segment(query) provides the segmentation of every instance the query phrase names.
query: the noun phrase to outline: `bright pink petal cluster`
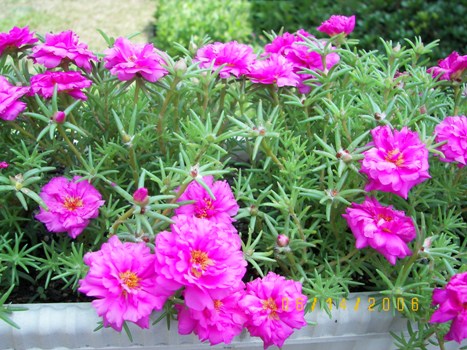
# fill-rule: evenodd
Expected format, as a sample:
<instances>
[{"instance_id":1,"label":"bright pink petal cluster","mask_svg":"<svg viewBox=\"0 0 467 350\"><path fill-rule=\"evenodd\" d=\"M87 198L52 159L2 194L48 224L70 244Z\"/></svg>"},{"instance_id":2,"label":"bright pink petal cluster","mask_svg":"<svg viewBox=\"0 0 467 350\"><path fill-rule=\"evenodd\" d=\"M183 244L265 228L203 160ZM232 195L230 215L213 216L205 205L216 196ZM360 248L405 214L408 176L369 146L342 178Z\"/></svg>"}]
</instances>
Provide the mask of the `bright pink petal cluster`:
<instances>
[{"instance_id":1,"label":"bright pink petal cluster","mask_svg":"<svg viewBox=\"0 0 467 350\"><path fill-rule=\"evenodd\" d=\"M299 281L288 280L270 271L263 279L259 278L247 284L245 296L239 302L239 306L243 309L247 316L247 320L245 326L251 335L260 337L263 340L265 349L273 345L282 347L286 339L293 333L294 329L299 329L303 327L307 324L304 318L304 311L307 301L307 297L302 294L302 287Z\"/></svg>"},{"instance_id":2,"label":"bright pink petal cluster","mask_svg":"<svg viewBox=\"0 0 467 350\"><path fill-rule=\"evenodd\" d=\"M1 161L0 164L0 169L4 169L9 167L9 164L7 162L3 161Z\"/></svg>"},{"instance_id":3,"label":"bright pink petal cluster","mask_svg":"<svg viewBox=\"0 0 467 350\"><path fill-rule=\"evenodd\" d=\"M99 213L99 207L104 204L100 193L87 181L79 181L79 177L75 176L71 181L64 177L56 177L50 180L42 189L39 195L48 207L47 210L41 207L39 213L34 217L44 223L50 232L67 232L70 237L75 238L87 227L91 219L96 218Z\"/></svg>"},{"instance_id":4,"label":"bright pink petal cluster","mask_svg":"<svg viewBox=\"0 0 467 350\"><path fill-rule=\"evenodd\" d=\"M319 31L327 34L330 36L332 36L343 33L346 35L348 35L354 30L356 17L354 15L349 17L340 15L332 15L329 19L323 22L317 29Z\"/></svg>"},{"instance_id":5,"label":"bright pink petal cluster","mask_svg":"<svg viewBox=\"0 0 467 350\"><path fill-rule=\"evenodd\" d=\"M452 320L449 332L445 336L445 340L454 340L460 344L463 339L467 339L467 272L463 272L452 276L450 280L444 289L434 289L432 298L433 302L433 305L439 305L439 307L433 314L430 320L430 323L443 323Z\"/></svg>"},{"instance_id":6,"label":"bright pink petal cluster","mask_svg":"<svg viewBox=\"0 0 467 350\"><path fill-rule=\"evenodd\" d=\"M35 63L43 64L46 68L54 68L63 64L67 64L71 62L82 68L88 72L90 72L92 68L91 63L92 60L97 60L97 57L89 50L87 45L79 42L79 38L75 32L68 30L55 34L48 33L45 38L45 42L34 47L31 56Z\"/></svg>"},{"instance_id":7,"label":"bright pink petal cluster","mask_svg":"<svg viewBox=\"0 0 467 350\"><path fill-rule=\"evenodd\" d=\"M437 66L432 67L427 70L427 72L431 73L434 78L438 77L441 80L452 80L454 81L461 80L463 72L467 69L467 55L460 56L457 52L454 51L446 58L439 61Z\"/></svg>"},{"instance_id":8,"label":"bright pink petal cluster","mask_svg":"<svg viewBox=\"0 0 467 350\"><path fill-rule=\"evenodd\" d=\"M403 127L401 131L393 130L388 126L378 126L371 131L373 142L368 144L373 147L363 153L364 157L362 163L361 172L367 175L369 181L365 188L366 191L376 190L393 193L407 199L408 193L412 187L429 179L428 150L426 146L420 139L417 133L410 131L407 127Z\"/></svg>"},{"instance_id":9,"label":"bright pink petal cluster","mask_svg":"<svg viewBox=\"0 0 467 350\"><path fill-rule=\"evenodd\" d=\"M294 64L281 55L272 53L266 59L258 60L252 65L248 76L253 83L266 84L268 85L275 84L280 87L287 86L297 86L299 82L299 76L294 71Z\"/></svg>"},{"instance_id":10,"label":"bright pink petal cluster","mask_svg":"<svg viewBox=\"0 0 467 350\"><path fill-rule=\"evenodd\" d=\"M234 220L231 218L237 214L239 207L230 187L226 181L214 181L213 176L206 176L201 179L210 189L214 196L214 198L211 197L206 189L201 184L196 181L190 183L183 194L179 198L178 202L187 201L195 201L191 204L185 204L174 210L176 215L186 215L215 222L231 223Z\"/></svg>"},{"instance_id":11,"label":"bright pink petal cluster","mask_svg":"<svg viewBox=\"0 0 467 350\"><path fill-rule=\"evenodd\" d=\"M85 278L80 281L79 291L91 297L97 297L91 302L99 316L103 317L104 327L110 326L120 332L124 321L134 322L142 328L149 328L149 317L153 310L161 310L169 294L163 294L163 288L156 283L157 274L154 269L154 261L155 257L145 243L121 243L117 236L112 236L107 243L104 243L99 251L87 253L84 257L85 264L89 266L89 270Z\"/></svg>"},{"instance_id":12,"label":"bright pink petal cluster","mask_svg":"<svg viewBox=\"0 0 467 350\"><path fill-rule=\"evenodd\" d=\"M11 51L17 51L28 45L32 45L39 40L34 37L34 32L30 32L28 26L21 28L15 26L7 33L0 33L0 56Z\"/></svg>"},{"instance_id":13,"label":"bright pink petal cluster","mask_svg":"<svg viewBox=\"0 0 467 350\"><path fill-rule=\"evenodd\" d=\"M160 273L160 283L175 291L184 286L188 292L185 297L187 307L197 310L201 310L212 303L208 292L215 290L229 290L237 288L246 271L246 263L241 250L241 240L231 224L217 223L211 221L182 215L171 218L176 222L171 225L171 232L166 231L159 233L156 237L156 246L155 250L156 256L155 269Z\"/></svg>"},{"instance_id":14,"label":"bright pink petal cluster","mask_svg":"<svg viewBox=\"0 0 467 350\"><path fill-rule=\"evenodd\" d=\"M45 72L31 77L31 88L30 95L38 94L43 97L48 99L52 98L55 86L56 84L58 93L62 92L67 94L76 99L87 100L87 95L81 90L92 86L92 81L83 76L80 72L74 71L68 71L64 72L60 71L47 71Z\"/></svg>"},{"instance_id":15,"label":"bright pink petal cluster","mask_svg":"<svg viewBox=\"0 0 467 350\"><path fill-rule=\"evenodd\" d=\"M447 142L438 148L444 154L445 158L440 157L439 159L444 162L457 162L460 168L466 166L467 162L467 116L454 116L450 117L447 117L435 127L436 141L437 143L445 141Z\"/></svg>"},{"instance_id":16,"label":"bright pink petal cluster","mask_svg":"<svg viewBox=\"0 0 467 350\"><path fill-rule=\"evenodd\" d=\"M166 64L159 51L154 48L153 44L136 44L123 37L120 37L116 39L113 47L104 51L105 68L109 69L112 74L117 76L119 80L124 81L130 80L140 76L150 82L155 82L164 76L169 72L162 66Z\"/></svg>"},{"instance_id":17,"label":"bright pink petal cluster","mask_svg":"<svg viewBox=\"0 0 467 350\"><path fill-rule=\"evenodd\" d=\"M256 56L253 52L253 48L249 45L241 44L235 41L225 43L216 42L216 43L207 45L199 49L194 60L200 62L200 68L210 68L216 70L223 66L220 70L219 74L221 78L227 78L232 75L238 78L239 76L247 74L252 63L256 60Z\"/></svg>"},{"instance_id":18,"label":"bright pink petal cluster","mask_svg":"<svg viewBox=\"0 0 467 350\"><path fill-rule=\"evenodd\" d=\"M4 76L0 76L0 119L6 120L10 121L16 119L19 114L24 111L26 107L26 103L19 101L20 98L29 92L29 88L25 87L15 86L9 83L9 82Z\"/></svg>"},{"instance_id":19,"label":"bright pink petal cluster","mask_svg":"<svg viewBox=\"0 0 467 350\"><path fill-rule=\"evenodd\" d=\"M367 197L362 204L352 203L343 216L347 221L348 225L356 239L356 248L361 249L369 246L380 253L394 266L397 258L403 258L412 254L407 245L409 242L416 238L416 230L412 219L406 216L404 212L396 210L391 206L387 207L383 206L374 198Z\"/></svg>"},{"instance_id":20,"label":"bright pink petal cluster","mask_svg":"<svg viewBox=\"0 0 467 350\"><path fill-rule=\"evenodd\" d=\"M243 309L238 307L238 303L244 294L244 286L242 282L239 291L221 290L215 290L209 293L211 305L201 310L197 310L182 306L178 306L178 328L179 334L186 335L193 332L197 335L201 341L209 341L212 346L221 343L229 344L235 336L240 334L247 319ZM194 288L192 291L185 291L185 299L188 293L193 293Z\"/></svg>"}]
</instances>

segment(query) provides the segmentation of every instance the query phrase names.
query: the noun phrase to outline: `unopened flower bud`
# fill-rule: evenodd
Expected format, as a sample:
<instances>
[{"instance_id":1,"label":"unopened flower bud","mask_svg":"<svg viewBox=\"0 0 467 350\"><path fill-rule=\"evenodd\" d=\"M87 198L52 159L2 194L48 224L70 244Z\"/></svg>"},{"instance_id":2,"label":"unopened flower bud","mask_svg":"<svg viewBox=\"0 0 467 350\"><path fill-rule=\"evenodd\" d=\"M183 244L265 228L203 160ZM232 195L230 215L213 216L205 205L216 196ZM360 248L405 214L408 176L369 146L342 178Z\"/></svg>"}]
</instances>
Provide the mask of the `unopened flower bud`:
<instances>
[{"instance_id":1,"label":"unopened flower bud","mask_svg":"<svg viewBox=\"0 0 467 350\"><path fill-rule=\"evenodd\" d=\"M175 63L174 68L175 71L177 76L181 77L187 70L187 65L185 60L184 59L180 59Z\"/></svg>"},{"instance_id":2,"label":"unopened flower bud","mask_svg":"<svg viewBox=\"0 0 467 350\"><path fill-rule=\"evenodd\" d=\"M0 163L0 169L4 169L8 167L9 165L7 162L3 161L1 162Z\"/></svg>"},{"instance_id":3,"label":"unopened flower bud","mask_svg":"<svg viewBox=\"0 0 467 350\"><path fill-rule=\"evenodd\" d=\"M425 114L427 113L427 109L425 105L422 105L419 110L420 114Z\"/></svg>"},{"instance_id":4,"label":"unopened flower bud","mask_svg":"<svg viewBox=\"0 0 467 350\"><path fill-rule=\"evenodd\" d=\"M64 123L66 119L66 115L65 112L61 111L57 111L52 118L54 122L58 124L62 124Z\"/></svg>"},{"instance_id":5,"label":"unopened flower bud","mask_svg":"<svg viewBox=\"0 0 467 350\"><path fill-rule=\"evenodd\" d=\"M429 253L429 250L431 247L433 239L433 236L430 236L425 239L421 248L420 247L420 252L423 253Z\"/></svg>"},{"instance_id":6,"label":"unopened flower bud","mask_svg":"<svg viewBox=\"0 0 467 350\"><path fill-rule=\"evenodd\" d=\"M341 149L336 153L336 157L339 159L341 159L346 163L347 163L351 162L353 158L351 154L348 150Z\"/></svg>"},{"instance_id":7,"label":"unopened flower bud","mask_svg":"<svg viewBox=\"0 0 467 350\"><path fill-rule=\"evenodd\" d=\"M289 239L286 235L280 234L279 234L276 242L277 246L282 247L287 247L289 243Z\"/></svg>"},{"instance_id":8,"label":"unopened flower bud","mask_svg":"<svg viewBox=\"0 0 467 350\"><path fill-rule=\"evenodd\" d=\"M141 188L139 188L134 192L133 197L134 203L141 206L145 206L148 204L149 200L148 192L147 188L143 187Z\"/></svg>"},{"instance_id":9,"label":"unopened flower bud","mask_svg":"<svg viewBox=\"0 0 467 350\"><path fill-rule=\"evenodd\" d=\"M374 115L374 118L378 121L382 120L386 118L386 114L383 112L384 113L380 113L376 112Z\"/></svg>"}]
</instances>

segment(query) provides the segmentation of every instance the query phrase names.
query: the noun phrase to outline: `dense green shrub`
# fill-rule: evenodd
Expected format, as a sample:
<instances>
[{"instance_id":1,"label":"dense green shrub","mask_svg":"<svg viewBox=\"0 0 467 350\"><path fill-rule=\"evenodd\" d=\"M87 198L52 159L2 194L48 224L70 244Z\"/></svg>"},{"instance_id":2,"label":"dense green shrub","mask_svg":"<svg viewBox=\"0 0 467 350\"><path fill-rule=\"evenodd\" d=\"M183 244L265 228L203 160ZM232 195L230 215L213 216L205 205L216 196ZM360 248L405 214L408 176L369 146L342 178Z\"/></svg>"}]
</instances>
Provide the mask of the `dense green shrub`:
<instances>
[{"instance_id":1,"label":"dense green shrub","mask_svg":"<svg viewBox=\"0 0 467 350\"><path fill-rule=\"evenodd\" d=\"M214 41L222 41L222 42L234 40L243 41L247 41L251 35L252 29L249 23L249 14L250 4L245 0L228 0L224 1L220 0L209 1L199 0L175 0L168 2L160 2L157 8L155 19L156 23L154 44L158 47L173 54L173 42L177 42L185 46L189 43L192 35L195 43L201 43L202 38L207 34Z\"/></svg>"},{"instance_id":2,"label":"dense green shrub","mask_svg":"<svg viewBox=\"0 0 467 350\"><path fill-rule=\"evenodd\" d=\"M260 34L265 30L273 30L278 31L283 27L285 31L293 32L298 29L303 28L312 32L323 21L333 14L351 15L355 14L357 18L356 28L352 36L360 38L360 46L369 50L381 47L380 37L391 40L420 36L425 43L440 39L439 47L434 50L431 57L433 61L445 57L454 50L461 51L467 47L465 18L467 14L466 6L459 2L440 0L425 1L421 0L390 1L382 0L374 0L367 2L363 2L355 0L336 0L331 2L324 0L271 1L257 0L251 0L250 18L255 34Z\"/></svg>"}]
</instances>

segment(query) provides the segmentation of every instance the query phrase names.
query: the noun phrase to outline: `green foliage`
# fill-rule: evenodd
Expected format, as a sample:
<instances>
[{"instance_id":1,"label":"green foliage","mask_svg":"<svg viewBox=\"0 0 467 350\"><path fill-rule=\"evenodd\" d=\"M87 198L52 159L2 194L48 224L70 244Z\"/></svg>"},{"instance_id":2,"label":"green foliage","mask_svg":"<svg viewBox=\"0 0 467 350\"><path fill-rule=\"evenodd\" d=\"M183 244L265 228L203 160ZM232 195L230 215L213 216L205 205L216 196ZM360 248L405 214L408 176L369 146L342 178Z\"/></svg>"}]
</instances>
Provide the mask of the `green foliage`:
<instances>
[{"instance_id":1,"label":"green foliage","mask_svg":"<svg viewBox=\"0 0 467 350\"><path fill-rule=\"evenodd\" d=\"M183 46L187 46L192 37L195 47L200 47L204 36L208 35L213 41L217 41L224 42L234 40L243 41L248 40L251 36L252 30L248 20L248 16L250 9L250 4L245 0L212 0L208 1L200 0L175 0L173 1L160 1L156 10L155 19L156 26L154 43L159 48L173 54L177 52L173 47L174 42L180 43Z\"/></svg>"},{"instance_id":2,"label":"green foliage","mask_svg":"<svg viewBox=\"0 0 467 350\"><path fill-rule=\"evenodd\" d=\"M361 47L370 50L377 48L382 48L379 38L381 37L387 40L399 40L403 38L413 38L419 35L424 42L430 42L440 39L440 46L434 49L430 56L433 62L445 57L453 51L463 51L467 47L466 26L467 7L461 2L445 0L434 0L430 1L416 0L399 0L395 1L375 0L365 2L354 0L345 0L327 1L323 0L311 1L306 0L288 1L278 1L250 0L251 5L250 18L255 34L261 35L264 30L273 30L277 32L283 27L284 31L293 32L301 28L308 30L313 34L319 35L315 28L332 15L337 14L349 16L356 14L356 26L352 36L359 39Z\"/></svg>"}]
</instances>

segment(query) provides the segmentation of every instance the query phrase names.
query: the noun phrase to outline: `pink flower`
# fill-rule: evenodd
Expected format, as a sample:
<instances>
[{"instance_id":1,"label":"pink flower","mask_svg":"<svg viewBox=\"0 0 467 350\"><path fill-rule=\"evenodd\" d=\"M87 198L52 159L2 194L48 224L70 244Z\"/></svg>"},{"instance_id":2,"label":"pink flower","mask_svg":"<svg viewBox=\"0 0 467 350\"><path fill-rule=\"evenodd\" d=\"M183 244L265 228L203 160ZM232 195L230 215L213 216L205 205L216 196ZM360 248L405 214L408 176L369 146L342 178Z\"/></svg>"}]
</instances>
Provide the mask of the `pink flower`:
<instances>
[{"instance_id":1,"label":"pink flower","mask_svg":"<svg viewBox=\"0 0 467 350\"><path fill-rule=\"evenodd\" d=\"M15 26L7 33L0 33L0 57L3 53L7 53L11 51L16 51L21 49L25 46L31 45L35 43L38 39L34 37L34 32L30 32L28 26L21 28Z\"/></svg>"},{"instance_id":2,"label":"pink flower","mask_svg":"<svg viewBox=\"0 0 467 350\"><path fill-rule=\"evenodd\" d=\"M91 64L91 60L95 60L98 58L89 50L87 45L79 42L79 38L75 33L69 30L54 34L46 33L45 42L34 47L31 56L35 62L43 65L48 68L54 68L62 64L67 64L69 61L75 63L78 67L82 68L88 72L92 69Z\"/></svg>"},{"instance_id":3,"label":"pink flower","mask_svg":"<svg viewBox=\"0 0 467 350\"><path fill-rule=\"evenodd\" d=\"M231 218L237 214L239 207L229 185L226 181L214 181L213 176L206 176L202 178L205 183L211 190L215 198L211 198L207 190L196 181L191 182L188 186L185 191L180 197L178 201L195 201L191 204L185 204L174 210L176 215L186 215L209 220L215 222L221 222L230 223L234 220Z\"/></svg>"},{"instance_id":4,"label":"pink flower","mask_svg":"<svg viewBox=\"0 0 467 350\"><path fill-rule=\"evenodd\" d=\"M54 72L49 71L31 77L31 91L30 96L36 93L43 97L48 99L52 98L55 85L57 85L57 93L64 92L76 99L87 100L87 97L82 90L82 89L90 87L92 84L91 80L84 77L80 72L72 71L63 72L59 71Z\"/></svg>"},{"instance_id":5,"label":"pink flower","mask_svg":"<svg viewBox=\"0 0 467 350\"><path fill-rule=\"evenodd\" d=\"M400 196L406 199L409 191L412 187L430 178L428 171L429 166L428 161L428 150L425 144L421 141L416 132L410 131L407 127L403 127L401 131L393 130L388 126L378 126L371 131L374 141L368 144L375 147L363 152L364 158L362 162L362 167L360 171L368 176L369 183L365 187L365 191L379 190L385 192L391 192Z\"/></svg>"},{"instance_id":6,"label":"pink flower","mask_svg":"<svg viewBox=\"0 0 467 350\"><path fill-rule=\"evenodd\" d=\"M3 161L1 161L0 164L0 169L4 169L9 167L9 164L7 162Z\"/></svg>"},{"instance_id":7,"label":"pink flower","mask_svg":"<svg viewBox=\"0 0 467 350\"><path fill-rule=\"evenodd\" d=\"M287 32L282 35L276 36L273 41L269 44L265 45L265 53L275 53L280 54L285 57L286 57L290 50L293 50L293 44L297 42L302 42L304 41L302 37L298 35L292 34ZM315 37L302 29L300 29L296 33L306 37L314 38Z\"/></svg>"},{"instance_id":8,"label":"pink flower","mask_svg":"<svg viewBox=\"0 0 467 350\"><path fill-rule=\"evenodd\" d=\"M244 286L242 282L238 291L213 290L209 295L212 307L207 307L201 310L197 310L191 309L185 306L178 306L178 330L179 334L186 335L193 332L198 336L201 341L209 341L212 346L221 343L230 344L234 337L240 334L247 319L243 309L238 307L238 303L244 294L243 290ZM185 297L187 293L185 290Z\"/></svg>"},{"instance_id":9,"label":"pink flower","mask_svg":"<svg viewBox=\"0 0 467 350\"><path fill-rule=\"evenodd\" d=\"M158 285L156 281L157 276L153 266L155 257L145 243L121 243L117 236L112 236L108 241L102 245L101 250L84 254L84 263L89 266L89 270L85 278L79 281L80 285L79 291L97 299L92 301L93 306L103 321L105 327L110 326L120 332L124 321L132 321L142 328L149 328L149 317L153 310L161 310L169 294L164 292L163 287Z\"/></svg>"},{"instance_id":10,"label":"pink flower","mask_svg":"<svg viewBox=\"0 0 467 350\"><path fill-rule=\"evenodd\" d=\"M447 117L435 127L436 141L437 143L445 141L448 142L438 148L444 154L445 158L440 157L439 159L444 162L457 162L460 168L464 167L467 163L467 116L454 116L452 117Z\"/></svg>"},{"instance_id":11,"label":"pink flower","mask_svg":"<svg viewBox=\"0 0 467 350\"><path fill-rule=\"evenodd\" d=\"M71 181L64 177L56 177L50 180L41 190L40 196L47 206L48 211L41 207L40 212L35 218L44 223L50 232L67 232L70 237L75 238L86 228L92 218L96 218L99 213L99 207L104 204L100 193L87 181L78 181L80 177L76 176Z\"/></svg>"},{"instance_id":12,"label":"pink flower","mask_svg":"<svg viewBox=\"0 0 467 350\"><path fill-rule=\"evenodd\" d=\"M437 66L432 67L427 70L428 73L431 73L434 78L438 77L441 80L461 80L463 73L467 67L467 55L461 56L456 52L454 51L446 58L439 61Z\"/></svg>"},{"instance_id":13,"label":"pink flower","mask_svg":"<svg viewBox=\"0 0 467 350\"><path fill-rule=\"evenodd\" d=\"M165 76L168 72L162 65L167 64L152 44L141 45L132 43L126 38L120 37L116 39L113 47L104 51L105 68L110 69L111 74L117 75L118 79L122 81L130 80L140 76L151 82L155 82Z\"/></svg>"},{"instance_id":14,"label":"pink flower","mask_svg":"<svg viewBox=\"0 0 467 350\"><path fill-rule=\"evenodd\" d=\"M141 187L136 190L133 195L133 199L136 204L143 205L143 206L147 205L149 200L147 188L143 187Z\"/></svg>"},{"instance_id":15,"label":"pink flower","mask_svg":"<svg viewBox=\"0 0 467 350\"><path fill-rule=\"evenodd\" d=\"M452 320L449 332L445 336L445 340L454 340L460 344L462 340L467 338L467 272L463 272L452 276L450 280L444 289L434 289L432 298L433 302L433 305L439 305L439 307L433 314L430 320L430 323L443 323Z\"/></svg>"},{"instance_id":16,"label":"pink flower","mask_svg":"<svg viewBox=\"0 0 467 350\"><path fill-rule=\"evenodd\" d=\"M346 209L346 214L343 215L356 239L356 248L361 249L369 246L381 253L393 266L396 263L396 259L411 255L411 251L406 244L416 238L416 230L413 222L411 218L406 216L403 211L394 210L392 206L386 207L381 205L375 198L367 197L362 204L352 203L351 207Z\"/></svg>"},{"instance_id":17,"label":"pink flower","mask_svg":"<svg viewBox=\"0 0 467 350\"><path fill-rule=\"evenodd\" d=\"M286 339L293 333L293 329L299 329L303 327L307 324L304 318L304 311L307 301L307 297L302 294L302 287L300 283L292 280L287 280L283 277L271 272L262 279L257 279L248 283L245 295L239 302L239 306L244 310L248 318L245 326L251 335L260 337L263 340L265 349L272 345L282 347Z\"/></svg>"},{"instance_id":18,"label":"pink flower","mask_svg":"<svg viewBox=\"0 0 467 350\"><path fill-rule=\"evenodd\" d=\"M330 36L332 36L343 33L348 36L354 29L355 25L355 15L348 17L340 15L332 15L329 19L323 22L317 29L319 31L327 34Z\"/></svg>"},{"instance_id":19,"label":"pink flower","mask_svg":"<svg viewBox=\"0 0 467 350\"><path fill-rule=\"evenodd\" d=\"M268 84L276 84L280 87L287 86L297 86L299 82L299 78L295 72L294 74L294 64L279 54L271 54L268 58L261 60L257 60L252 66L248 75L248 76L253 83Z\"/></svg>"},{"instance_id":20,"label":"pink flower","mask_svg":"<svg viewBox=\"0 0 467 350\"><path fill-rule=\"evenodd\" d=\"M249 68L256 58L252 48L248 45L240 44L233 40L232 42L224 43L217 42L213 44L206 45L198 50L194 61L200 61L200 68L212 68L214 71L223 66L219 73L220 77L225 79L233 75L238 78L239 76L247 74L249 72Z\"/></svg>"},{"instance_id":21,"label":"pink flower","mask_svg":"<svg viewBox=\"0 0 467 350\"><path fill-rule=\"evenodd\" d=\"M198 218L181 215L172 218L175 222L171 227L172 232L160 232L156 237L156 246L155 250L156 256L155 268L160 274L158 283L165 285L169 289L174 291L184 286L186 291L185 300L187 306L192 309L202 310L206 307L212 307L212 301L208 292L215 290L231 290L237 288L246 271L246 263L241 250L241 241L238 235L232 231L232 226L222 223L216 223Z\"/></svg>"},{"instance_id":22,"label":"pink flower","mask_svg":"<svg viewBox=\"0 0 467 350\"><path fill-rule=\"evenodd\" d=\"M19 114L24 111L26 107L26 103L19 101L21 97L28 93L29 89L28 87L15 86L9 83L6 77L0 76L0 119L6 120L8 121L16 119Z\"/></svg>"}]
</instances>

